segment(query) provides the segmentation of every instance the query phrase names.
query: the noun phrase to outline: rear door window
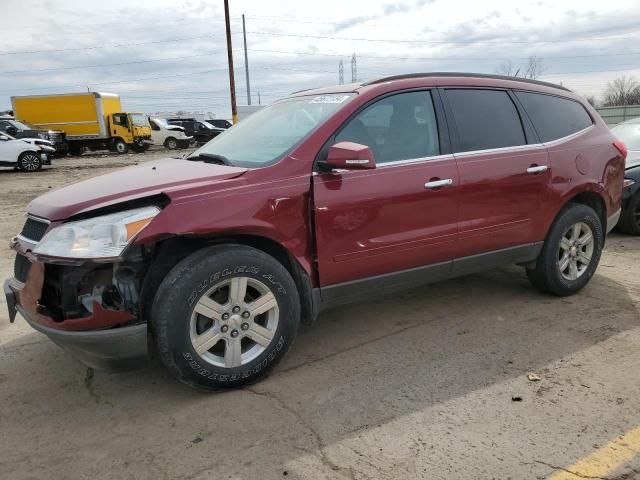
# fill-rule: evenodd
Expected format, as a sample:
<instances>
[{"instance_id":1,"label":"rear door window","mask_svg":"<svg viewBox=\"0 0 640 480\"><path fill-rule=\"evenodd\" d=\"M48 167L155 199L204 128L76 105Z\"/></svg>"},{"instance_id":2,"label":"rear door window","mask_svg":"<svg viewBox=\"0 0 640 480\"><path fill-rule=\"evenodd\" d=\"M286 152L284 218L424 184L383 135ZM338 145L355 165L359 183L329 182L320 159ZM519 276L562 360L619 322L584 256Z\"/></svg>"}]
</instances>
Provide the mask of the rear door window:
<instances>
[{"instance_id":1,"label":"rear door window","mask_svg":"<svg viewBox=\"0 0 640 480\"><path fill-rule=\"evenodd\" d=\"M347 123L335 137L335 142L348 141L369 146L374 154L374 158L377 163L386 163L396 161L422 158L439 155L440 151L437 125L433 102L429 91L418 91L397 94L380 99L366 107Z\"/></svg>"},{"instance_id":2,"label":"rear door window","mask_svg":"<svg viewBox=\"0 0 640 480\"><path fill-rule=\"evenodd\" d=\"M459 152L483 150L524 145L527 143L519 114L513 102L507 92L499 90L469 89L447 89L446 94L452 110L460 142Z\"/></svg>"},{"instance_id":3,"label":"rear door window","mask_svg":"<svg viewBox=\"0 0 640 480\"><path fill-rule=\"evenodd\" d=\"M514 92L522 104L532 122L535 129L542 142L546 142L562 138L584 129L592 125L593 121L583 106L578 102L565 98L542 94L526 92Z\"/></svg>"}]
</instances>

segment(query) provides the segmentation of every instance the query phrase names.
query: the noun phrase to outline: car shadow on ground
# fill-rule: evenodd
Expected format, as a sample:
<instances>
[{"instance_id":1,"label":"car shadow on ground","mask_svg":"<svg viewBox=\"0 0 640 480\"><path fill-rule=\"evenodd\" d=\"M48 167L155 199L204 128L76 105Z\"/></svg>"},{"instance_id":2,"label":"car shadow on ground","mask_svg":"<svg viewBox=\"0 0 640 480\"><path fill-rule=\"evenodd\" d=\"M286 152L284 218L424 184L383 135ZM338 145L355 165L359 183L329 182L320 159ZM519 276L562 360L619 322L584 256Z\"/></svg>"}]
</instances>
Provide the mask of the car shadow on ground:
<instances>
[{"instance_id":1,"label":"car shadow on ground","mask_svg":"<svg viewBox=\"0 0 640 480\"><path fill-rule=\"evenodd\" d=\"M598 273L587 288L571 298L546 297L531 288L521 268L511 267L381 297L346 307L324 314L313 327L304 327L285 360L265 380L241 390L212 395L192 390L171 379L156 362L141 370L121 374L91 373L36 332L4 345L0 351L0 388L5 418L0 446L5 456L3 469L15 477L48 473L54 477L75 472L92 475L133 464L145 469L145 478L172 478L178 467L173 456L180 453L180 478L205 478L213 472L235 478L280 478L287 465L301 457L316 457L322 469L339 470L322 453L326 447L369 429L532 371L539 371L548 365L640 325L640 314L626 286ZM109 455L104 454L103 446L109 444Z\"/></svg>"}]
</instances>

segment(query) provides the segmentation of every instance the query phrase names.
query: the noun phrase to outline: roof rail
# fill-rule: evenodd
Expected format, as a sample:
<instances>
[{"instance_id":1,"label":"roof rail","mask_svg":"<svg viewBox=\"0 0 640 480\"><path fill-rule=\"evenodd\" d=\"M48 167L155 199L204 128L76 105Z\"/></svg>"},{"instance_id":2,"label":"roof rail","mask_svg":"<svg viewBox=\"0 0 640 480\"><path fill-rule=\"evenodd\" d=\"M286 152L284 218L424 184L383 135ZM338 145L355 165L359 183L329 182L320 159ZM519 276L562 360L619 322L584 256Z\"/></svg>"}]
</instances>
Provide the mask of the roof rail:
<instances>
[{"instance_id":1,"label":"roof rail","mask_svg":"<svg viewBox=\"0 0 640 480\"><path fill-rule=\"evenodd\" d=\"M430 72L426 73L417 73L403 74L376 79L362 84L364 86L376 84L388 81L405 79L431 77L455 77L478 78L482 78L514 81L527 83L554 88L566 91L570 91L569 89L563 86L548 82L518 77L476 73L454 72Z\"/></svg>"}]
</instances>

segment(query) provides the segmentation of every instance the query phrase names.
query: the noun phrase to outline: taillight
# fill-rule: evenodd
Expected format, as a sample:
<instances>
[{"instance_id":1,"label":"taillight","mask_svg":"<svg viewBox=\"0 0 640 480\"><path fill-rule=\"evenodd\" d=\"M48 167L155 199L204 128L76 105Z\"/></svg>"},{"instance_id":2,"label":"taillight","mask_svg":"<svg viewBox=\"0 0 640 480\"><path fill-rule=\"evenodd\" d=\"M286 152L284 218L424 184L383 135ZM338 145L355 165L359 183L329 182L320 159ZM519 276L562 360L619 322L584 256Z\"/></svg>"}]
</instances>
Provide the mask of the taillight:
<instances>
[{"instance_id":1,"label":"taillight","mask_svg":"<svg viewBox=\"0 0 640 480\"><path fill-rule=\"evenodd\" d=\"M619 151L622 156L623 159L626 159L628 151L626 146L622 141L618 140L617 140L613 142L613 146Z\"/></svg>"}]
</instances>

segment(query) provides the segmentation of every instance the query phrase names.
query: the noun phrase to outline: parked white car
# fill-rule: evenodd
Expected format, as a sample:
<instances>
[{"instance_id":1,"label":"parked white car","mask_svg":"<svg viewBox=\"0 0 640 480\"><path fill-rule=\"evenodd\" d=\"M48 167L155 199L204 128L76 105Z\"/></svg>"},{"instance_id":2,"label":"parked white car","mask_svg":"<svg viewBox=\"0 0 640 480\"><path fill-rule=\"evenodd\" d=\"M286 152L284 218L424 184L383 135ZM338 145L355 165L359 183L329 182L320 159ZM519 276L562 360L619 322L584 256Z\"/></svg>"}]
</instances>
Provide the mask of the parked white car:
<instances>
[{"instance_id":1,"label":"parked white car","mask_svg":"<svg viewBox=\"0 0 640 480\"><path fill-rule=\"evenodd\" d=\"M152 131L152 142L157 145L162 145L171 150L178 148L187 148L193 140L193 137L186 134L184 128L179 126L169 124L164 118L149 117L149 121Z\"/></svg>"},{"instance_id":2,"label":"parked white car","mask_svg":"<svg viewBox=\"0 0 640 480\"><path fill-rule=\"evenodd\" d=\"M52 143L46 140L29 138L23 139L17 139L5 133L0 133L0 167L10 167L28 172L40 170L43 165L51 165L50 159L56 151Z\"/></svg>"}]
</instances>

